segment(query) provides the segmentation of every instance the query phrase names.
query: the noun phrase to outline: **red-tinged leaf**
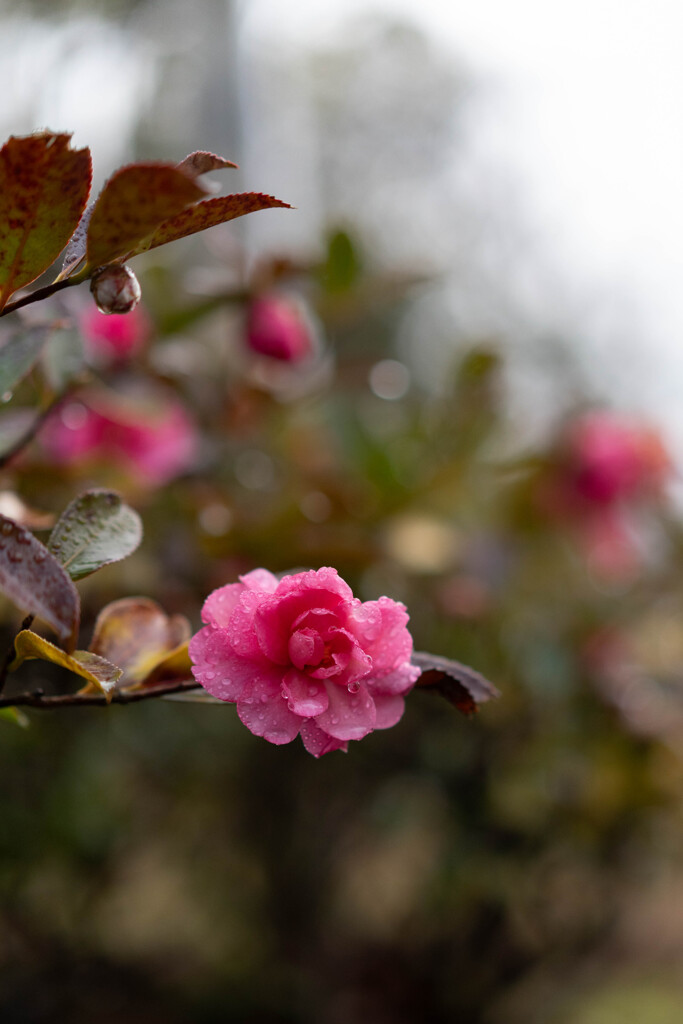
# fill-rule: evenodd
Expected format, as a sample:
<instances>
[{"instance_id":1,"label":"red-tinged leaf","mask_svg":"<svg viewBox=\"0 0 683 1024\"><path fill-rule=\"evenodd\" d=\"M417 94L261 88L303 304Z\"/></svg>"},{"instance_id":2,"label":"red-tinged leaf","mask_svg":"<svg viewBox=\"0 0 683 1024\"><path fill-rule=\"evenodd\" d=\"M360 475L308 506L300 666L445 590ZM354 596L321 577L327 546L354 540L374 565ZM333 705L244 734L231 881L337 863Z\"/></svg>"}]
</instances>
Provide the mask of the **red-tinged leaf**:
<instances>
[{"instance_id":1,"label":"red-tinged leaf","mask_svg":"<svg viewBox=\"0 0 683 1024\"><path fill-rule=\"evenodd\" d=\"M232 220L250 213L269 208L281 208L292 209L290 205L271 196L260 193L242 193L205 200L164 221L144 242L140 244L128 255L132 256L192 234Z\"/></svg>"},{"instance_id":2,"label":"red-tinged leaf","mask_svg":"<svg viewBox=\"0 0 683 1024\"><path fill-rule=\"evenodd\" d=\"M478 711L478 705L500 695L496 687L482 675L468 666L453 660L423 652L413 652L411 662L423 671L415 686L425 689L433 690L439 693L465 715L469 715Z\"/></svg>"},{"instance_id":3,"label":"red-tinged leaf","mask_svg":"<svg viewBox=\"0 0 683 1024\"><path fill-rule=\"evenodd\" d=\"M182 160L176 167L193 178L197 177L215 170L228 168L237 169L238 165L226 159L207 151L195 151Z\"/></svg>"},{"instance_id":4,"label":"red-tinged leaf","mask_svg":"<svg viewBox=\"0 0 683 1024\"><path fill-rule=\"evenodd\" d=\"M140 685L161 665L173 656L169 664L169 671L175 677L183 665L182 649L189 637L190 629L189 624L183 616L168 616L156 602L144 597L133 597L118 600L106 606L98 616L90 648L92 652L118 665L125 672L118 685L122 689Z\"/></svg>"},{"instance_id":5,"label":"red-tinged leaf","mask_svg":"<svg viewBox=\"0 0 683 1024\"><path fill-rule=\"evenodd\" d=\"M0 515L0 589L24 612L38 616L54 629L69 651L74 650L80 617L80 600L71 578L43 544L38 541L33 535L11 519Z\"/></svg>"},{"instance_id":6,"label":"red-tinged leaf","mask_svg":"<svg viewBox=\"0 0 683 1024\"><path fill-rule=\"evenodd\" d=\"M25 660L38 659L48 661L58 665L87 680L91 687L111 696L122 673L119 667L89 651L75 651L70 655L30 630L22 630L15 639L15 658L10 668L14 672Z\"/></svg>"},{"instance_id":7,"label":"red-tinged leaf","mask_svg":"<svg viewBox=\"0 0 683 1024\"><path fill-rule=\"evenodd\" d=\"M0 150L0 310L13 292L34 280L50 266L65 246L77 226L87 202L91 184L92 169L89 149L72 150L69 145L70 135L45 132L26 137L11 137Z\"/></svg>"},{"instance_id":8,"label":"red-tinged leaf","mask_svg":"<svg viewBox=\"0 0 683 1024\"><path fill-rule=\"evenodd\" d=\"M129 165L118 170L105 185L95 204L87 229L87 267L95 268L125 257L130 253L139 251L139 244L163 223L206 195L206 191L174 165L157 163Z\"/></svg>"}]
</instances>

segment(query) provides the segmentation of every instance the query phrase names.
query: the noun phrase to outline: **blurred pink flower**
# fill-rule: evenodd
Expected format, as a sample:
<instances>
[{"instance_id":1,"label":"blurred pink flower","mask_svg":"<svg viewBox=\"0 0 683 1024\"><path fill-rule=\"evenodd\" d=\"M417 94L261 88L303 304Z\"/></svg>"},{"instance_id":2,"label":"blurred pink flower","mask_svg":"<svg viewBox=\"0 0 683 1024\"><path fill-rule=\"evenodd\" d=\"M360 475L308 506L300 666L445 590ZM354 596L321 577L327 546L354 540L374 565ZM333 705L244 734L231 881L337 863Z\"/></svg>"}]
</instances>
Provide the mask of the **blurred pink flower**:
<instances>
[{"instance_id":1,"label":"blurred pink flower","mask_svg":"<svg viewBox=\"0 0 683 1024\"><path fill-rule=\"evenodd\" d=\"M593 505L608 505L620 500L634 498L660 491L670 470L670 461L658 433L648 426L633 422L606 411L596 411L582 416L570 425L563 441L568 465L569 483L578 497Z\"/></svg>"},{"instance_id":2,"label":"blurred pink flower","mask_svg":"<svg viewBox=\"0 0 683 1024\"><path fill-rule=\"evenodd\" d=\"M403 605L383 596L376 601L360 602L333 568L326 567L278 579L265 569L257 569L239 578L241 582L217 588L207 599L201 612L205 627L193 637L189 647L195 678L208 692L222 700L236 703L239 717L249 730L275 744L285 744L300 734L307 750L316 757L336 749L346 749L348 741L360 739L374 730L391 727L399 721L404 709L404 697L421 673L411 662L412 639L406 625L409 617Z\"/></svg>"},{"instance_id":3,"label":"blurred pink flower","mask_svg":"<svg viewBox=\"0 0 683 1024\"><path fill-rule=\"evenodd\" d=\"M151 321L142 307L138 306L127 314L103 314L93 304L80 316L79 325L88 353L91 357L107 362L123 362L139 352L150 336L152 328Z\"/></svg>"},{"instance_id":4,"label":"blurred pink flower","mask_svg":"<svg viewBox=\"0 0 683 1024\"><path fill-rule=\"evenodd\" d=\"M256 353L286 362L298 362L309 356L313 350L313 343L310 326L306 321L299 307L293 300L277 295L260 296L252 301L247 311L246 332L247 346Z\"/></svg>"},{"instance_id":5,"label":"blurred pink flower","mask_svg":"<svg viewBox=\"0 0 683 1024\"><path fill-rule=\"evenodd\" d=\"M161 486L189 468L195 459L198 441L196 429L184 408L172 397L155 395L151 402L126 401L103 392L92 392L65 403L47 420L40 434L41 445L55 462L70 464L87 460L111 462L131 475L139 485Z\"/></svg>"}]
</instances>

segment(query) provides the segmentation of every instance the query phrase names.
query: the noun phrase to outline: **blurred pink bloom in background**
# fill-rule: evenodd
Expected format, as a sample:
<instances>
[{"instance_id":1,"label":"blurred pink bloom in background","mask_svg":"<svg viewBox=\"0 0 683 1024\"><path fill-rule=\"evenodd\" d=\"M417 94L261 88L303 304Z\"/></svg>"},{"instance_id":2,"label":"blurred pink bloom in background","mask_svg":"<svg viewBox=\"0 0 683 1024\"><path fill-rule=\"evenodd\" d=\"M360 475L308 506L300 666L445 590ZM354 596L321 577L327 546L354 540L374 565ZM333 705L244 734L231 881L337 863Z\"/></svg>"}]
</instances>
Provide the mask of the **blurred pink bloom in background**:
<instances>
[{"instance_id":1,"label":"blurred pink bloom in background","mask_svg":"<svg viewBox=\"0 0 683 1024\"><path fill-rule=\"evenodd\" d=\"M79 317L79 325L88 355L95 360L107 363L126 361L143 349L152 332L152 322L142 306L138 306L127 314L105 314L99 311L96 306L92 305Z\"/></svg>"},{"instance_id":2,"label":"blurred pink bloom in background","mask_svg":"<svg viewBox=\"0 0 683 1024\"><path fill-rule=\"evenodd\" d=\"M567 430L563 443L568 465L569 481L577 496L590 503L604 505L660 492L670 471L670 461L660 437L652 428L605 411L596 411L585 415L574 421Z\"/></svg>"},{"instance_id":3,"label":"blurred pink bloom in background","mask_svg":"<svg viewBox=\"0 0 683 1024\"><path fill-rule=\"evenodd\" d=\"M247 311L246 328L246 342L248 347L256 353L286 362L298 362L310 356L313 350L312 329L296 302L285 297L271 294L258 297L252 301Z\"/></svg>"},{"instance_id":4,"label":"blurred pink bloom in background","mask_svg":"<svg viewBox=\"0 0 683 1024\"><path fill-rule=\"evenodd\" d=\"M346 749L348 741L360 739L374 730L396 725L404 711L404 697L421 673L411 662L412 639L407 627L408 615L403 605L383 596L376 601L360 602L333 568L326 567L278 579L265 569L257 569L210 594L201 612L205 627L193 637L189 647L195 678L207 691L222 700L236 703L239 718L252 732L275 744L289 743L300 733L306 749L316 757L336 749Z\"/></svg>"},{"instance_id":5,"label":"blurred pink bloom in background","mask_svg":"<svg viewBox=\"0 0 683 1024\"><path fill-rule=\"evenodd\" d=\"M609 411L591 411L576 418L566 426L556 446L549 471L541 482L537 497L543 511L572 529L592 569L605 577L624 578L637 570L642 559L642 547L633 514L635 510L663 497L665 486L672 474L672 463L659 434L649 425Z\"/></svg>"},{"instance_id":6,"label":"blurred pink bloom in background","mask_svg":"<svg viewBox=\"0 0 683 1024\"><path fill-rule=\"evenodd\" d=\"M85 461L98 462L107 461L128 472L139 485L157 486L167 482L189 468L195 460L198 444L197 430L184 407L172 396L155 392L147 401L125 399L111 392L91 391L61 405L44 425L39 438L43 448L56 463L69 464Z\"/></svg>"}]
</instances>

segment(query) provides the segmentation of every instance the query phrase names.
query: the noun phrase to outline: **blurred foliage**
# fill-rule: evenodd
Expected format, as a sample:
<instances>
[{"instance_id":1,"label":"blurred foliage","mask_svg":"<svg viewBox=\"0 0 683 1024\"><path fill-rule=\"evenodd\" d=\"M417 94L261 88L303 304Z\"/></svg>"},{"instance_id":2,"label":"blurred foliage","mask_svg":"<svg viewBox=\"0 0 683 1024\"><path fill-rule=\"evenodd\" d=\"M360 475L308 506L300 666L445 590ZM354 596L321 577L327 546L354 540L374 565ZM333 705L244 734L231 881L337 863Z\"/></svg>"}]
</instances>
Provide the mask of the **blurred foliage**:
<instances>
[{"instance_id":1,"label":"blurred foliage","mask_svg":"<svg viewBox=\"0 0 683 1024\"><path fill-rule=\"evenodd\" d=\"M73 378L108 409L171 400L184 409L197 441L191 462L164 464L162 478L140 471L142 434L115 458L90 443L48 453L49 424L30 448L1 472L0 491L17 495L40 529L40 515L57 514L83 486L116 487L144 518L145 538L138 552L82 584L84 648L99 610L108 601L140 594L198 626L201 604L210 590L261 564L274 571L333 564L364 600L385 593L408 604L416 646L470 663L494 681L504 696L468 723L437 697L415 691L399 726L314 762L298 743L277 749L247 733L232 708L165 703L28 713L29 729L3 714L0 762L4 791L0 867L0 1003L3 1022L239 1022L545 1024L605 1024L632 1019L667 1024L683 1012L678 966L683 948L681 745L683 739L681 533L661 485L614 501L599 525L624 527L629 559L598 559L589 505L546 501L557 482L575 480L564 424L530 452L505 413L504 357L494 338L461 348L436 392L425 391L396 345L403 317L431 288L421 275L377 272L347 230L332 232L322 262L272 258L247 273L235 248L192 274L203 281L203 297L190 301L179 272L151 259L143 275L145 337L115 357L85 327L89 298L76 292L52 299L50 311L73 326L66 349L63 334L49 342L40 366L20 385L1 420L51 399L65 358ZM313 344L301 361L272 360L249 349L246 327L249 302L270 293L304 307ZM70 683L60 668L30 662L11 685L62 689ZM78 437L85 424L76 389L64 428ZM3 604L6 645L18 626L16 612Z\"/></svg>"}]
</instances>

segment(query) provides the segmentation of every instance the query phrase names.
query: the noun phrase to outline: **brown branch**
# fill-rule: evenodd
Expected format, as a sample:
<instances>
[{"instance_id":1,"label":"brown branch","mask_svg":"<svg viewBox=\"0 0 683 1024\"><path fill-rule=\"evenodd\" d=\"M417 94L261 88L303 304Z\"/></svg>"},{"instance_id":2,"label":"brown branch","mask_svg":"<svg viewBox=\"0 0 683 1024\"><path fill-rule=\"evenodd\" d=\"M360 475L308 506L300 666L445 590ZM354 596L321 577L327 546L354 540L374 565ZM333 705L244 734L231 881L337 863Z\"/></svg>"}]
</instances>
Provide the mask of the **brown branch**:
<instances>
[{"instance_id":1,"label":"brown branch","mask_svg":"<svg viewBox=\"0 0 683 1024\"><path fill-rule=\"evenodd\" d=\"M163 683L138 690L118 691L109 697L99 693L81 693L46 695L42 689L37 689L31 692L19 694L12 697L0 697L0 707L26 706L43 709L86 706L105 707L111 704L128 704L196 689L200 689L195 679Z\"/></svg>"},{"instance_id":2,"label":"brown branch","mask_svg":"<svg viewBox=\"0 0 683 1024\"><path fill-rule=\"evenodd\" d=\"M49 297L59 291L71 286L81 283L85 279L78 276L59 281L56 281L51 284L38 289L4 306L0 311L0 317L4 316L34 302L40 301Z\"/></svg>"},{"instance_id":3,"label":"brown branch","mask_svg":"<svg viewBox=\"0 0 683 1024\"><path fill-rule=\"evenodd\" d=\"M53 412L82 382L74 380L48 403L46 407L42 410L24 433L13 445L0 456L0 468L4 467L24 449L36 436L47 419Z\"/></svg>"}]
</instances>

